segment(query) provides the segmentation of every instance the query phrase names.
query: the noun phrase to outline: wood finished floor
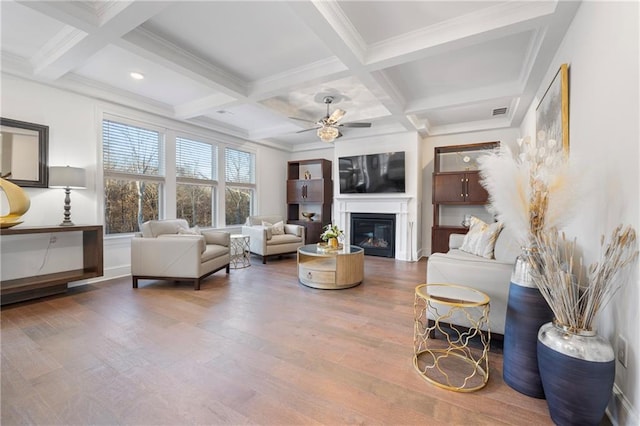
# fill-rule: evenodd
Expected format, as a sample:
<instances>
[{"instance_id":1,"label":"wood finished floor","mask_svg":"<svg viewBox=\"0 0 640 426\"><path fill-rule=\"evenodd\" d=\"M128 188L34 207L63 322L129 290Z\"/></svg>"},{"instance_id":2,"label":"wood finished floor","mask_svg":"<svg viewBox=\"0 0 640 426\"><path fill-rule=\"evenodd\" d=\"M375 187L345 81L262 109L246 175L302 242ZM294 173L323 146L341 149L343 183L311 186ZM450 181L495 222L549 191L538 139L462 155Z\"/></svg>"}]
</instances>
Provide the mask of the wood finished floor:
<instances>
[{"instance_id":1,"label":"wood finished floor","mask_svg":"<svg viewBox=\"0 0 640 426\"><path fill-rule=\"evenodd\" d=\"M166 425L199 424L306 424L552 425L545 401L527 397L506 386L502 379L502 355L491 352L489 385L471 394L446 391L429 384L412 367L413 323L413 292L416 285L424 282L426 262L405 262L366 256L364 284L351 289L331 291L309 289L297 283L295 256L290 256L262 265L256 257L247 269L217 272L203 282L201 291L194 291L191 285L167 282L141 281L139 290L132 289L128 278L72 289L69 295L3 307L1 314L1 425L97 424Z\"/></svg>"}]
</instances>

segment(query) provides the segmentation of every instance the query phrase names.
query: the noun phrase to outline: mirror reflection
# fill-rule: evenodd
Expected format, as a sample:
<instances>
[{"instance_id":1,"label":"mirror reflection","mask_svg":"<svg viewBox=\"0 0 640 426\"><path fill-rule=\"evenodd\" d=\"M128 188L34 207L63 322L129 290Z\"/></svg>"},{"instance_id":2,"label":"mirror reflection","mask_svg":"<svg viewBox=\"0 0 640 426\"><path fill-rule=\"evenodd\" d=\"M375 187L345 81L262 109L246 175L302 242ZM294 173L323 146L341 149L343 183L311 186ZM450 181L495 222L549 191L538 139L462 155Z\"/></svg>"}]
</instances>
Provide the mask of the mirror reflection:
<instances>
[{"instance_id":1,"label":"mirror reflection","mask_svg":"<svg viewBox=\"0 0 640 426\"><path fill-rule=\"evenodd\" d=\"M25 122L0 117L0 176L22 187L48 187L48 164L47 160L48 150L48 126Z\"/></svg>"},{"instance_id":2,"label":"mirror reflection","mask_svg":"<svg viewBox=\"0 0 640 426\"><path fill-rule=\"evenodd\" d=\"M0 126L0 176L6 179L29 180L36 181L39 177L39 171L38 167L39 163L39 145L38 132L31 130L5 126Z\"/></svg>"}]
</instances>

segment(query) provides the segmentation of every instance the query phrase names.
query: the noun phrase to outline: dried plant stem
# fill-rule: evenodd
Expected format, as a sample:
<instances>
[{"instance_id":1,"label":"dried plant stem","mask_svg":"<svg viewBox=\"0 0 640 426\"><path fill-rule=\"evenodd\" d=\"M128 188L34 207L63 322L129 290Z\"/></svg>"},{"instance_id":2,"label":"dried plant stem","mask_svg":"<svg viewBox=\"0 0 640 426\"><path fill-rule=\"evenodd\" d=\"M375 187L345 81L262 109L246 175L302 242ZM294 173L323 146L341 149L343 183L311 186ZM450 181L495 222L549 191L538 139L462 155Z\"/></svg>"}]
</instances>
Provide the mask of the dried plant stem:
<instances>
[{"instance_id":1,"label":"dried plant stem","mask_svg":"<svg viewBox=\"0 0 640 426\"><path fill-rule=\"evenodd\" d=\"M575 331L582 330L592 330L596 315L608 303L626 281L619 276L629 264L635 261L638 255L635 231L630 227L617 226L608 242L601 240L602 250L599 259L588 267L587 274L587 284L582 283L582 259L574 266L576 241L567 241L564 234L558 233L555 229L539 232L535 237L535 249L528 252L527 259L532 268L532 275L534 280L554 314L557 322ZM573 272L577 270L577 275Z\"/></svg>"}]
</instances>

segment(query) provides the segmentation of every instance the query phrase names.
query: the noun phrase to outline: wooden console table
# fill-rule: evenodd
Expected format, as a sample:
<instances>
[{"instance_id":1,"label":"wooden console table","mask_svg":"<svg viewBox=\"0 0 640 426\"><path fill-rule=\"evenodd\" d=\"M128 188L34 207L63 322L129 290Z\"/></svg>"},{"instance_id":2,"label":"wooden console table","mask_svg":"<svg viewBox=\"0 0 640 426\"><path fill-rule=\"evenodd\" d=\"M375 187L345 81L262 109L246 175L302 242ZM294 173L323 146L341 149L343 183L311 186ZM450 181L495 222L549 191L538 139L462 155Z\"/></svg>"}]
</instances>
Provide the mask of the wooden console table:
<instances>
[{"instance_id":1,"label":"wooden console table","mask_svg":"<svg viewBox=\"0 0 640 426\"><path fill-rule=\"evenodd\" d=\"M103 272L103 227L99 225L77 226L27 227L19 227L0 229L0 236L71 232L82 232L83 268L1 281L0 282L0 303L3 305L64 292L68 289L67 283L73 281L102 276Z\"/></svg>"}]
</instances>

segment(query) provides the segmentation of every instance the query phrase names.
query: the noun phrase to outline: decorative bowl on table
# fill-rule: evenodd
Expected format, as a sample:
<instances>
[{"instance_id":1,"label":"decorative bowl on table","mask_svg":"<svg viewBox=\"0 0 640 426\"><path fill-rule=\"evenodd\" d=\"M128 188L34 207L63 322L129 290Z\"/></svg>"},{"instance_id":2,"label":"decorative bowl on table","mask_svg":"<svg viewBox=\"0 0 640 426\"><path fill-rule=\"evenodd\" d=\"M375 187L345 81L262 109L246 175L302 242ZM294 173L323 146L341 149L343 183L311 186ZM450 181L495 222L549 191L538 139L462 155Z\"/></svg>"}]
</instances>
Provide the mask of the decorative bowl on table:
<instances>
[{"instance_id":1,"label":"decorative bowl on table","mask_svg":"<svg viewBox=\"0 0 640 426\"><path fill-rule=\"evenodd\" d=\"M301 212L302 216L306 218L309 221L313 221L313 217L315 216L315 212Z\"/></svg>"}]
</instances>

